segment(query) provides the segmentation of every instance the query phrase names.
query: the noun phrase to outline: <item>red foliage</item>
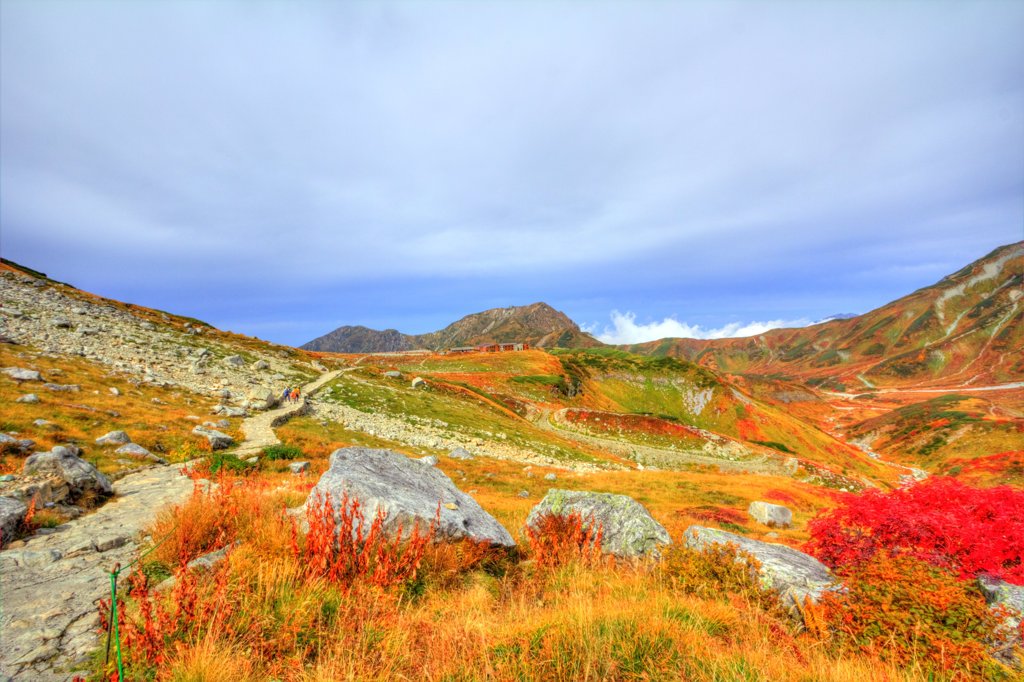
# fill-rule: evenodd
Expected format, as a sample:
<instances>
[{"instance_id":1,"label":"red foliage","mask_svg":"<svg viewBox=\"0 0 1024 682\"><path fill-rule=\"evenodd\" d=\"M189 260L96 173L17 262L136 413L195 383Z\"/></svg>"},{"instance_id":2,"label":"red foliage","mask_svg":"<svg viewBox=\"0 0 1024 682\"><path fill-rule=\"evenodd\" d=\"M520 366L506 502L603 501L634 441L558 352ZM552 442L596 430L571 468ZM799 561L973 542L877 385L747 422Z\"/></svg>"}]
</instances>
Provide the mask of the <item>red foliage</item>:
<instances>
[{"instance_id":1,"label":"red foliage","mask_svg":"<svg viewBox=\"0 0 1024 682\"><path fill-rule=\"evenodd\" d=\"M975 488L946 477L932 477L926 481L886 493L876 490L841 496L842 504L812 521L809 526L811 537L805 549L833 568L863 564L881 551L905 553L930 564L957 572L963 580L984 572L1017 584L1024 584L1024 491L1006 486L986 489Z\"/></svg>"},{"instance_id":2,"label":"red foliage","mask_svg":"<svg viewBox=\"0 0 1024 682\"><path fill-rule=\"evenodd\" d=\"M746 418L744 419L737 420L736 424L740 437L744 440L764 440L759 428L752 418Z\"/></svg>"},{"instance_id":3,"label":"red foliage","mask_svg":"<svg viewBox=\"0 0 1024 682\"><path fill-rule=\"evenodd\" d=\"M705 522L714 522L722 524L729 524L742 525L747 521L747 516L742 512L734 509L714 506L715 505L704 505L680 510L678 513L687 515Z\"/></svg>"},{"instance_id":4,"label":"red foliage","mask_svg":"<svg viewBox=\"0 0 1024 682\"><path fill-rule=\"evenodd\" d=\"M570 409L565 411L565 418L568 422L581 425L592 430L613 433L633 432L645 434L666 436L676 438L704 438L698 430L688 425L676 423L656 417L641 415L620 414L607 412L600 412L582 409Z\"/></svg>"},{"instance_id":5,"label":"red foliage","mask_svg":"<svg viewBox=\"0 0 1024 682\"><path fill-rule=\"evenodd\" d=\"M553 568L577 559L586 564L596 564L600 558L603 533L603 526L593 524L593 519L585 520L579 513L574 511L567 515L544 514L531 525L525 526L532 556L541 568Z\"/></svg>"},{"instance_id":6,"label":"red foliage","mask_svg":"<svg viewBox=\"0 0 1024 682\"><path fill-rule=\"evenodd\" d=\"M425 530L415 523L410 532L404 533L401 523L391 532L385 528L386 515L383 509L378 510L371 522L366 520L359 500L343 495L336 511L330 496L318 496L306 507L309 529L302 547L294 534L291 546L295 558L301 561L309 575L323 577L346 586L358 579L379 587L388 587L415 578L427 546L434 538L440 515L440 505L431 526Z\"/></svg>"},{"instance_id":7,"label":"red foliage","mask_svg":"<svg viewBox=\"0 0 1024 682\"><path fill-rule=\"evenodd\" d=\"M794 495L791 492L780 489L770 489L764 493L763 498L769 500L793 506L801 506L801 501Z\"/></svg>"}]
</instances>

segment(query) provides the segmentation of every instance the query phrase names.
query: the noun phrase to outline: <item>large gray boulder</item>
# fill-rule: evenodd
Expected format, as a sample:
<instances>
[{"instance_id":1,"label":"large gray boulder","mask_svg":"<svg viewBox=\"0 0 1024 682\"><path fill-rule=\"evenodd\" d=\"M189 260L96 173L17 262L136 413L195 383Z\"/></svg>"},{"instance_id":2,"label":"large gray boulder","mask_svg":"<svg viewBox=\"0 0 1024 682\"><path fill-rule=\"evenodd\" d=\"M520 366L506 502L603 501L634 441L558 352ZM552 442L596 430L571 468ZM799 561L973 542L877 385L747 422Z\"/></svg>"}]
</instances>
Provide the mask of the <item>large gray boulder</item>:
<instances>
[{"instance_id":1,"label":"large gray boulder","mask_svg":"<svg viewBox=\"0 0 1024 682\"><path fill-rule=\"evenodd\" d=\"M306 502L307 507L330 496L335 509L339 509L341 497L345 494L361 503L366 524L371 523L380 509L385 513L385 529L395 531L400 523L405 533L410 532L414 524L427 529L441 508L437 536L441 539L467 539L508 547L514 546L515 542L507 530L472 498L459 490L447 476L438 469L388 450L356 447L335 450L330 457L328 470L322 475Z\"/></svg>"},{"instance_id":2,"label":"large gray boulder","mask_svg":"<svg viewBox=\"0 0 1024 682\"><path fill-rule=\"evenodd\" d=\"M752 555L760 564L759 574L762 585L774 589L782 595L785 603L795 601L802 605L807 598L816 603L824 593L836 587L837 583L826 566L813 557L784 545L758 541L720 530L695 525L688 528L684 534L685 545L695 549L702 549L711 546L733 544L739 549Z\"/></svg>"},{"instance_id":3,"label":"large gray boulder","mask_svg":"<svg viewBox=\"0 0 1024 682\"><path fill-rule=\"evenodd\" d=\"M533 529L544 514L567 516L574 512L579 513L586 525L594 524L602 527L602 552L620 557L658 556L662 546L671 544L671 539L666 529L654 519L640 503L626 495L556 489L550 489L546 495L531 511L526 523Z\"/></svg>"},{"instance_id":4,"label":"large gray boulder","mask_svg":"<svg viewBox=\"0 0 1024 682\"><path fill-rule=\"evenodd\" d=\"M5 545L16 537L18 529L22 522L27 511L27 506L19 500L9 497L0 497L0 546Z\"/></svg>"},{"instance_id":5,"label":"large gray boulder","mask_svg":"<svg viewBox=\"0 0 1024 682\"><path fill-rule=\"evenodd\" d=\"M791 510L784 506L761 501L753 501L748 507L748 514L755 520L764 525L774 528L787 528L792 526L792 514Z\"/></svg>"},{"instance_id":6,"label":"large gray boulder","mask_svg":"<svg viewBox=\"0 0 1024 682\"><path fill-rule=\"evenodd\" d=\"M24 465L25 475L38 474L55 476L66 482L69 488L70 501L76 501L85 496L105 497L113 494L113 488L110 481L95 466L79 457L79 449L75 446L56 446L49 452L36 453L27 458Z\"/></svg>"},{"instance_id":7,"label":"large gray boulder","mask_svg":"<svg viewBox=\"0 0 1024 682\"><path fill-rule=\"evenodd\" d=\"M213 450L219 450L231 447L235 442L232 437L219 431L202 427L197 425L192 432L194 435L206 438Z\"/></svg>"}]
</instances>

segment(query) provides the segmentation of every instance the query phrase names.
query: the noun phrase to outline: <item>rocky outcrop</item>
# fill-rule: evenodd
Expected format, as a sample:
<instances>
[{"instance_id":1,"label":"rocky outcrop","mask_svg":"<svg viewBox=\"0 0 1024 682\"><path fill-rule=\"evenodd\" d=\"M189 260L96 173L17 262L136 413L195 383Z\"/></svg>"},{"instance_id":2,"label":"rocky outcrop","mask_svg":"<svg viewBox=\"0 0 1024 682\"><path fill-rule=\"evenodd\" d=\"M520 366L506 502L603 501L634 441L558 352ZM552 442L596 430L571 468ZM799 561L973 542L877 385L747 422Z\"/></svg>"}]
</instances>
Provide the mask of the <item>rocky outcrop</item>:
<instances>
[{"instance_id":1,"label":"rocky outcrop","mask_svg":"<svg viewBox=\"0 0 1024 682\"><path fill-rule=\"evenodd\" d=\"M318 504L329 497L335 509L339 509L342 496L346 494L361 503L366 524L370 523L380 509L385 515L385 529L394 532L400 524L404 532L410 532L414 525L427 529L439 513L437 535L439 539L466 539L509 547L516 544L507 530L472 498L459 490L447 476L435 467L426 465L389 450L352 447L337 450L331 454L328 468L312 491L305 505Z\"/></svg>"},{"instance_id":2,"label":"rocky outcrop","mask_svg":"<svg viewBox=\"0 0 1024 682\"><path fill-rule=\"evenodd\" d=\"M0 546L6 545L10 541L16 537L25 515L27 512L27 506L19 500L9 497L0 497Z\"/></svg>"},{"instance_id":3,"label":"rocky outcrop","mask_svg":"<svg viewBox=\"0 0 1024 682\"><path fill-rule=\"evenodd\" d=\"M748 514L755 520L764 525L774 528L788 528L792 526L792 512L787 507L766 502L760 501L755 501L750 503L748 510Z\"/></svg>"},{"instance_id":4,"label":"rocky outcrop","mask_svg":"<svg viewBox=\"0 0 1024 682\"><path fill-rule=\"evenodd\" d=\"M1022 663L1014 653L1022 644L1022 620L1024 620L1024 586L1011 584L987 575L979 575L978 585L992 609L998 609L1008 614L996 637L996 645L997 657L1007 663L1020 667Z\"/></svg>"},{"instance_id":5,"label":"rocky outcrop","mask_svg":"<svg viewBox=\"0 0 1024 682\"><path fill-rule=\"evenodd\" d=\"M232 437L219 431L206 428L202 426L197 426L192 431L193 435L199 436L205 438L209 443L213 450L220 450L230 448L235 442Z\"/></svg>"},{"instance_id":6,"label":"rocky outcrop","mask_svg":"<svg viewBox=\"0 0 1024 682\"><path fill-rule=\"evenodd\" d=\"M61 479L68 487L67 501L74 502L87 496L98 498L107 497L113 493L112 483L95 466L79 457L80 450L74 445L55 446L50 452L32 454L24 463L24 475L49 475Z\"/></svg>"},{"instance_id":7,"label":"rocky outcrop","mask_svg":"<svg viewBox=\"0 0 1024 682\"><path fill-rule=\"evenodd\" d=\"M671 544L671 539L666 529L658 523L642 505L628 496L605 493L553 489L532 509L527 521L528 526L535 527L541 517L547 514L563 516L578 512L587 527L599 526L602 530L602 551L620 557L658 556L663 546Z\"/></svg>"},{"instance_id":8,"label":"rocky outcrop","mask_svg":"<svg viewBox=\"0 0 1024 682\"><path fill-rule=\"evenodd\" d=\"M110 596L109 570L116 564L127 567L139 553L138 533L152 522L161 507L186 500L194 484L175 467L155 467L124 477L115 484L117 496L93 513L59 527L49 534L39 534L21 541L0 553L0 680L12 679L16 682L66 682L90 667L90 654L96 650L98 621L97 599Z\"/></svg>"},{"instance_id":9,"label":"rocky outcrop","mask_svg":"<svg viewBox=\"0 0 1024 682\"><path fill-rule=\"evenodd\" d=\"M785 603L791 604L795 601L802 605L807 598L816 602L823 593L836 587L837 583L826 566L813 557L784 545L757 541L724 531L698 526L691 526L684 533L685 545L695 549L702 549L710 546L731 544L753 556L760 563L759 574L762 584L779 592Z\"/></svg>"}]
</instances>

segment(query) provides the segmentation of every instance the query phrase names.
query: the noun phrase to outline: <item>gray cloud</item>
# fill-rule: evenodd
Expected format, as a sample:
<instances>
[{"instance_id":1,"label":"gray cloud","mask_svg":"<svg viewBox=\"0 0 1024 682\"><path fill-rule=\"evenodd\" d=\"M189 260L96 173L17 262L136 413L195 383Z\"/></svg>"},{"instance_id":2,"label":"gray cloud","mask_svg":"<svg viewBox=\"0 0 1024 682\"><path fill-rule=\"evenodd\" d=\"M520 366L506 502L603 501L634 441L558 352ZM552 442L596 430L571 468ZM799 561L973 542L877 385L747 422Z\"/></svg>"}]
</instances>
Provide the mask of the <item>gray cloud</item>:
<instances>
[{"instance_id":1,"label":"gray cloud","mask_svg":"<svg viewBox=\"0 0 1024 682\"><path fill-rule=\"evenodd\" d=\"M927 283L1001 243L1024 238L1024 8L1009 2L859 3L179 3L5 2L0 6L0 222L3 253L109 295L141 295L224 322L262 319L269 335L290 317L308 320L279 338L298 343L341 322L368 320L366 283L382 287L376 314L399 326L414 313L392 300L413 289L442 314L537 299L565 300L580 319L606 319L611 309L633 310L646 320L673 317L716 328L735 320L693 318L758 299L758 310L727 310L746 319L812 319L851 308L820 309L832 300L868 307ZM810 289L820 298L788 309Z\"/></svg>"}]
</instances>

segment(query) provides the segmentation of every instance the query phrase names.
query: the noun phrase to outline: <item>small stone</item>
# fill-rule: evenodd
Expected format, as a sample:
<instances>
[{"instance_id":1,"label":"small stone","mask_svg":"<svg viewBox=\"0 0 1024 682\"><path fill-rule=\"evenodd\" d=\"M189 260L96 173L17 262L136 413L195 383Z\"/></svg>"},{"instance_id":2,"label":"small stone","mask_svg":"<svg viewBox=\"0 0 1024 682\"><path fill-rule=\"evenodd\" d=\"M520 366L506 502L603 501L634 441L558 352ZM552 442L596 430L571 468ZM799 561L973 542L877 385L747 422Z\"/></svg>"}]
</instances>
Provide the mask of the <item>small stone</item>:
<instances>
[{"instance_id":1,"label":"small stone","mask_svg":"<svg viewBox=\"0 0 1024 682\"><path fill-rule=\"evenodd\" d=\"M37 395L32 393L23 395L16 399L16 402L20 403L33 404L39 403L39 399Z\"/></svg>"},{"instance_id":2,"label":"small stone","mask_svg":"<svg viewBox=\"0 0 1024 682\"><path fill-rule=\"evenodd\" d=\"M308 461L297 461L295 462L291 462L288 466L290 471L294 474L300 474L308 471L310 466Z\"/></svg>"},{"instance_id":3,"label":"small stone","mask_svg":"<svg viewBox=\"0 0 1024 682\"><path fill-rule=\"evenodd\" d=\"M127 433L121 430L114 430L100 437L95 440L96 444L103 445L122 445L133 442Z\"/></svg>"},{"instance_id":4,"label":"small stone","mask_svg":"<svg viewBox=\"0 0 1024 682\"><path fill-rule=\"evenodd\" d=\"M121 395L121 391L116 387L111 387L108 389L111 394L115 396L119 396Z\"/></svg>"},{"instance_id":5,"label":"small stone","mask_svg":"<svg viewBox=\"0 0 1024 682\"><path fill-rule=\"evenodd\" d=\"M462 460L471 460L475 457L467 450L461 447L458 447L450 451L449 456L451 459Z\"/></svg>"},{"instance_id":6,"label":"small stone","mask_svg":"<svg viewBox=\"0 0 1024 682\"><path fill-rule=\"evenodd\" d=\"M53 327L61 329L71 328L71 322L67 318L61 317L52 318L50 322Z\"/></svg>"},{"instance_id":7,"label":"small stone","mask_svg":"<svg viewBox=\"0 0 1024 682\"><path fill-rule=\"evenodd\" d=\"M238 368L245 366L246 362L241 356L237 355L232 355L224 358L223 362L227 365Z\"/></svg>"},{"instance_id":8,"label":"small stone","mask_svg":"<svg viewBox=\"0 0 1024 682\"><path fill-rule=\"evenodd\" d=\"M257 370L265 370L270 368L270 364L265 360L260 359L253 363L252 369Z\"/></svg>"},{"instance_id":9,"label":"small stone","mask_svg":"<svg viewBox=\"0 0 1024 682\"><path fill-rule=\"evenodd\" d=\"M530 493L526 490L520 490L518 494L519 499L520 498L528 498Z\"/></svg>"},{"instance_id":10,"label":"small stone","mask_svg":"<svg viewBox=\"0 0 1024 682\"><path fill-rule=\"evenodd\" d=\"M2 370L6 375L12 379L19 382L28 381L42 381L42 377L39 371L23 368L9 367Z\"/></svg>"},{"instance_id":11,"label":"small stone","mask_svg":"<svg viewBox=\"0 0 1024 682\"><path fill-rule=\"evenodd\" d=\"M544 476L544 480L549 481L555 481L557 478L556 474L552 473L549 473Z\"/></svg>"},{"instance_id":12,"label":"small stone","mask_svg":"<svg viewBox=\"0 0 1024 682\"><path fill-rule=\"evenodd\" d=\"M401 378L402 374L398 371L393 370L384 372L384 376L390 378Z\"/></svg>"},{"instance_id":13,"label":"small stone","mask_svg":"<svg viewBox=\"0 0 1024 682\"><path fill-rule=\"evenodd\" d=\"M110 535L108 536L102 536L93 540L93 544L97 552L104 552L124 546L129 539L123 535Z\"/></svg>"},{"instance_id":14,"label":"small stone","mask_svg":"<svg viewBox=\"0 0 1024 682\"><path fill-rule=\"evenodd\" d=\"M792 524L792 512L787 507L766 502L760 501L753 501L748 507L748 513L752 518L760 523L773 528L789 528Z\"/></svg>"},{"instance_id":15,"label":"small stone","mask_svg":"<svg viewBox=\"0 0 1024 682\"><path fill-rule=\"evenodd\" d=\"M418 461L426 465L431 466L436 466L438 462L438 458L433 455L430 455L419 458Z\"/></svg>"},{"instance_id":16,"label":"small stone","mask_svg":"<svg viewBox=\"0 0 1024 682\"><path fill-rule=\"evenodd\" d=\"M162 464L167 464L166 460L154 454L142 446L135 443L128 443L116 449L114 454L126 455L140 459L147 459Z\"/></svg>"},{"instance_id":17,"label":"small stone","mask_svg":"<svg viewBox=\"0 0 1024 682\"><path fill-rule=\"evenodd\" d=\"M411 382L411 388L416 389L421 388L426 386L426 381L420 377L415 377Z\"/></svg>"}]
</instances>

